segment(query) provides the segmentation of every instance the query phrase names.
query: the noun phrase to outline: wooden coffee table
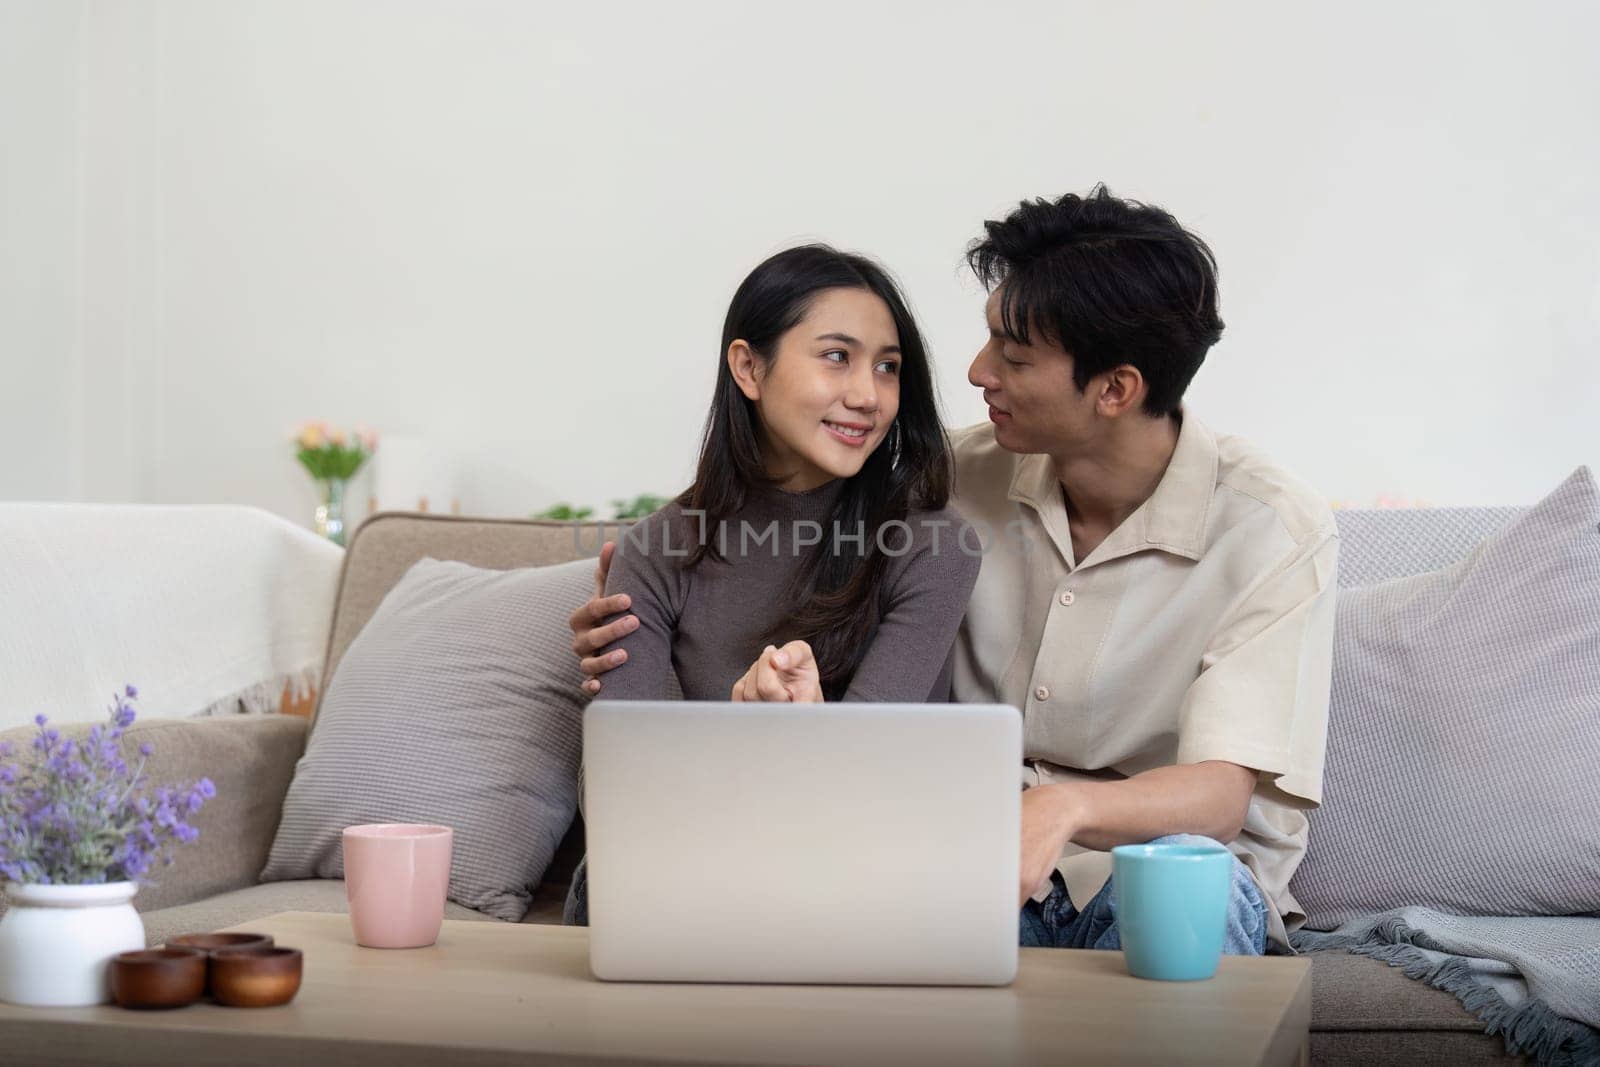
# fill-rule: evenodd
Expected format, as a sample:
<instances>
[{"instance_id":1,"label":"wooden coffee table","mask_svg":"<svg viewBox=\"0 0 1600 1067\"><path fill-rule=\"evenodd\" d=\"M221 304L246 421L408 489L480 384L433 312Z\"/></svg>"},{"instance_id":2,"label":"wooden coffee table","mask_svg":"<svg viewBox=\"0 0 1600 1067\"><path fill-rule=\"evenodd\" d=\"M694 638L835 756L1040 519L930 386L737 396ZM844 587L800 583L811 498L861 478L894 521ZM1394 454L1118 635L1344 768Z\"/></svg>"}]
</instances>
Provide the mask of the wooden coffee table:
<instances>
[{"instance_id":1,"label":"wooden coffee table","mask_svg":"<svg viewBox=\"0 0 1600 1067\"><path fill-rule=\"evenodd\" d=\"M587 972L588 936L584 928L447 921L436 946L414 950L375 950L356 947L345 915L288 912L235 928L263 932L305 953L304 982L294 1003L273 1009L230 1009L205 1002L171 1012L133 1012L114 1007L49 1009L0 1005L0 1045L6 1063L222 1064L363 1067L413 1065L714 1063L721 1064L947 1064L1076 1063L1295 1064L1306 1058L1311 1001L1310 964L1294 958L1225 958L1217 977L1197 984L1144 981L1127 975L1121 953L1023 948L1017 982L1002 988L847 987L601 983Z\"/></svg>"}]
</instances>

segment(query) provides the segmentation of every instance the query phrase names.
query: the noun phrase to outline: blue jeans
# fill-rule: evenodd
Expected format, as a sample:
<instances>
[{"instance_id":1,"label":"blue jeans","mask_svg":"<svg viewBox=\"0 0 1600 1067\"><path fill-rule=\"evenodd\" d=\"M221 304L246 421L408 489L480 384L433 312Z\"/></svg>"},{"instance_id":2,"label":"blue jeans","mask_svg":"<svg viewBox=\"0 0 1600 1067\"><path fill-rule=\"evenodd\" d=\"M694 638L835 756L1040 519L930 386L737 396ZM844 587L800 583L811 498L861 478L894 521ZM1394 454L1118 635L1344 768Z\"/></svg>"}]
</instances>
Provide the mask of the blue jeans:
<instances>
[{"instance_id":1,"label":"blue jeans","mask_svg":"<svg viewBox=\"0 0 1600 1067\"><path fill-rule=\"evenodd\" d=\"M1111 878L1081 911L1074 906L1059 872L1052 872L1052 892L1043 903L1028 900L1021 911L1020 946L1108 950L1120 950L1121 945ZM1264 955L1266 942L1266 906L1248 870L1236 857L1222 952L1228 955ZM1156 838L1151 844L1218 845L1213 839L1196 835L1179 834Z\"/></svg>"},{"instance_id":2,"label":"blue jeans","mask_svg":"<svg viewBox=\"0 0 1600 1067\"><path fill-rule=\"evenodd\" d=\"M1080 948L1121 950L1111 879L1081 912L1073 906L1059 872L1052 872L1052 893L1042 904L1029 900L1020 911L1019 945L1026 947ZM1235 857L1233 878L1223 950L1228 955L1263 955L1265 950L1266 906L1250 874ZM588 926L586 858L577 866L564 908L563 924ZM1217 844L1213 839L1194 835L1168 835L1151 842L1165 844Z\"/></svg>"},{"instance_id":3,"label":"blue jeans","mask_svg":"<svg viewBox=\"0 0 1600 1067\"><path fill-rule=\"evenodd\" d=\"M562 923L569 926L588 926L586 856L584 856L575 869L569 891L564 904Z\"/></svg>"}]
</instances>

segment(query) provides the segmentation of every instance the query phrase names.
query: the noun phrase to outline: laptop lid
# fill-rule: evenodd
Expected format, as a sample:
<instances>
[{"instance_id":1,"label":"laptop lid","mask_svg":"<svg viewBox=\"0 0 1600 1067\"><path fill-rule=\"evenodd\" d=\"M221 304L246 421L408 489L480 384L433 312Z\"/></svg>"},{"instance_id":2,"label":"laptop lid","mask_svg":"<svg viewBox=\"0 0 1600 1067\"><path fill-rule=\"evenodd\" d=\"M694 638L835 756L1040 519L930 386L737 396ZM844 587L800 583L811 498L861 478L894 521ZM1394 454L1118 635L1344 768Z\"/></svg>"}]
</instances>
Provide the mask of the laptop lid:
<instances>
[{"instance_id":1,"label":"laptop lid","mask_svg":"<svg viewBox=\"0 0 1600 1067\"><path fill-rule=\"evenodd\" d=\"M591 968L601 979L807 983L1006 984L1017 967L1021 715L1004 705L796 704L626 701L600 700L585 711L584 746Z\"/></svg>"}]
</instances>

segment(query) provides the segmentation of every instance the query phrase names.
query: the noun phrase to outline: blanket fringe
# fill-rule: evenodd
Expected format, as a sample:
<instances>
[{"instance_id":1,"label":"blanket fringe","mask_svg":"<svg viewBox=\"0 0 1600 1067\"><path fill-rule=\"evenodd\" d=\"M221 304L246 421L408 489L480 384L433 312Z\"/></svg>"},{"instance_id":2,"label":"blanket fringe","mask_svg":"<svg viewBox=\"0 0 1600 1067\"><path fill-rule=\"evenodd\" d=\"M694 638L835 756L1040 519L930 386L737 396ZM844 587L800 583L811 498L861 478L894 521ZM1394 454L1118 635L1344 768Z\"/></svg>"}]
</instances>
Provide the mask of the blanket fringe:
<instances>
[{"instance_id":1,"label":"blanket fringe","mask_svg":"<svg viewBox=\"0 0 1600 1067\"><path fill-rule=\"evenodd\" d=\"M297 670L252 685L216 701L191 717L210 717L243 714L255 715L276 713L281 710L282 699L287 686L291 700L300 701L310 694L320 679L320 663L311 663Z\"/></svg>"},{"instance_id":2,"label":"blanket fringe","mask_svg":"<svg viewBox=\"0 0 1600 1067\"><path fill-rule=\"evenodd\" d=\"M1464 1008L1484 1023L1487 1035L1502 1034L1508 1054L1532 1056L1540 1067L1595 1067L1600 1064L1600 1031L1557 1013L1543 1001L1533 997L1513 1009L1493 988L1477 981L1469 963L1459 956L1435 962L1423 954L1423 950L1444 951L1398 916L1390 916L1375 925L1363 940L1351 935L1303 931L1295 936L1296 948L1304 951L1343 948L1400 969L1406 976L1456 996Z\"/></svg>"}]
</instances>

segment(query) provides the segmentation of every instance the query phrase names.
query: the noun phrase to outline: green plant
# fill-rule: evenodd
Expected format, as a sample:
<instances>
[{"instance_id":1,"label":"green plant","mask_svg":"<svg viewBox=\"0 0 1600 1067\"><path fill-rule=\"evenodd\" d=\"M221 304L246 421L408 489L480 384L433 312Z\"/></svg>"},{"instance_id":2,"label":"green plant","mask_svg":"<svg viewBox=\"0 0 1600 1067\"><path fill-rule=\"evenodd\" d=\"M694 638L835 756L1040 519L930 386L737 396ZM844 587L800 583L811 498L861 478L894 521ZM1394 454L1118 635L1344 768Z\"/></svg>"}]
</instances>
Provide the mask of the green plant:
<instances>
[{"instance_id":1,"label":"green plant","mask_svg":"<svg viewBox=\"0 0 1600 1067\"><path fill-rule=\"evenodd\" d=\"M614 519L637 519L650 515L668 503L668 498L654 495L642 494L629 501L618 499L612 501L615 510Z\"/></svg>"},{"instance_id":2,"label":"green plant","mask_svg":"<svg viewBox=\"0 0 1600 1067\"><path fill-rule=\"evenodd\" d=\"M593 515L593 509L587 507L575 508L564 502L552 506L532 515L532 518L542 520L571 521L583 520Z\"/></svg>"},{"instance_id":3,"label":"green plant","mask_svg":"<svg viewBox=\"0 0 1600 1067\"><path fill-rule=\"evenodd\" d=\"M612 501L614 512L612 520L634 520L648 516L667 504L670 498L648 494L639 494L631 500L617 499ZM594 510L588 506L576 507L564 501L531 515L533 519L563 521L578 521L590 518L594 515Z\"/></svg>"}]
</instances>

